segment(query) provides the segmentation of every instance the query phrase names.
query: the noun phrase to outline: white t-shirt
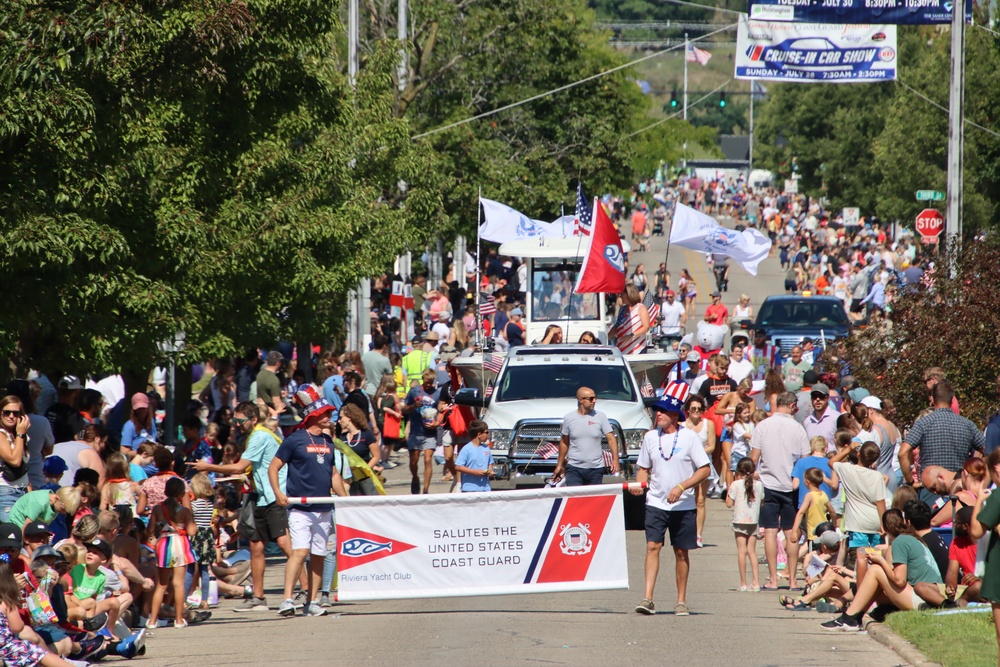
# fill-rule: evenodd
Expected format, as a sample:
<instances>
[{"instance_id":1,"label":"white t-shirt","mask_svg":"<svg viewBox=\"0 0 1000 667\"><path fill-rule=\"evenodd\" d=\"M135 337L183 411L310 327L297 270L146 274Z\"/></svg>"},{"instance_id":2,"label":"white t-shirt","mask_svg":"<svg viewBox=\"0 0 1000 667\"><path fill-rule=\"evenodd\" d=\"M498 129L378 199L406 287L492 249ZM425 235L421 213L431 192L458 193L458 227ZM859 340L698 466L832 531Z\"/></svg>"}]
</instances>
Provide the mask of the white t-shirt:
<instances>
[{"instance_id":1,"label":"white t-shirt","mask_svg":"<svg viewBox=\"0 0 1000 667\"><path fill-rule=\"evenodd\" d=\"M745 356L744 359L738 362L731 360L727 373L732 380L738 384L752 373L754 368L752 363Z\"/></svg>"},{"instance_id":2,"label":"white t-shirt","mask_svg":"<svg viewBox=\"0 0 1000 667\"><path fill-rule=\"evenodd\" d=\"M710 460L698 436L689 429L679 427L676 433L672 434L663 433L659 428L651 430L645 434L637 462L639 467L650 470L649 484L646 500L647 505L668 511L675 510L696 510L695 493L693 488L686 489L675 504L669 504L667 497L673 488L692 476L697 469L710 464Z\"/></svg>"},{"instance_id":3,"label":"white t-shirt","mask_svg":"<svg viewBox=\"0 0 1000 667\"><path fill-rule=\"evenodd\" d=\"M845 495L844 514L844 530L872 534L878 533L881 526L876 504L879 500L887 501L888 495L884 478L879 471L844 462L833 463L833 469L839 477Z\"/></svg>"},{"instance_id":4,"label":"white t-shirt","mask_svg":"<svg viewBox=\"0 0 1000 667\"><path fill-rule=\"evenodd\" d=\"M685 312L685 308L676 299L672 304L665 300L661 305L660 310L660 319L661 323L660 330L663 335L679 334L681 319Z\"/></svg>"}]
</instances>

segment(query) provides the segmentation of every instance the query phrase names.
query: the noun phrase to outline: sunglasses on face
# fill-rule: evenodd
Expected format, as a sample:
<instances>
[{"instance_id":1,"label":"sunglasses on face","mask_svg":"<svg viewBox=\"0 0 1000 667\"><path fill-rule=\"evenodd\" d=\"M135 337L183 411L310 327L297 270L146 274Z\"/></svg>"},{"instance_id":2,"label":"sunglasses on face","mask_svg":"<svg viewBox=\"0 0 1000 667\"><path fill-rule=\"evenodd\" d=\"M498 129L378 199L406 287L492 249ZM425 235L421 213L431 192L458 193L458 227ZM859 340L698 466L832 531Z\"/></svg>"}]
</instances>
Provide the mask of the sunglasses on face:
<instances>
[{"instance_id":1,"label":"sunglasses on face","mask_svg":"<svg viewBox=\"0 0 1000 667\"><path fill-rule=\"evenodd\" d=\"M233 424L238 425L236 426L242 425L251 420L250 418L238 418L234 417L232 420Z\"/></svg>"},{"instance_id":2,"label":"sunglasses on face","mask_svg":"<svg viewBox=\"0 0 1000 667\"><path fill-rule=\"evenodd\" d=\"M688 412L691 413L700 413L704 412L704 408L692 406L692 407L688 408Z\"/></svg>"},{"instance_id":3,"label":"sunglasses on face","mask_svg":"<svg viewBox=\"0 0 1000 667\"><path fill-rule=\"evenodd\" d=\"M23 413L18 410L2 410L3 417L9 417L20 418Z\"/></svg>"}]
</instances>

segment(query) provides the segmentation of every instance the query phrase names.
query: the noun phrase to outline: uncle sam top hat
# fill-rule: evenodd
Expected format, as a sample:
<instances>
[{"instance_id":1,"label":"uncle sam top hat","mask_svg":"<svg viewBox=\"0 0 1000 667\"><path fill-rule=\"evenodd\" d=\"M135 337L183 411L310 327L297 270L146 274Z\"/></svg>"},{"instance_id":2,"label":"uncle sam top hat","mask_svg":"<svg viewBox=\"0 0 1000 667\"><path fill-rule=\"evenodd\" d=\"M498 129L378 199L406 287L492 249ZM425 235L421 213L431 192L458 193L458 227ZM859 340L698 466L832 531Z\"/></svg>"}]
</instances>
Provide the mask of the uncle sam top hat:
<instances>
[{"instance_id":1,"label":"uncle sam top hat","mask_svg":"<svg viewBox=\"0 0 1000 667\"><path fill-rule=\"evenodd\" d=\"M312 384L305 384L299 388L294 397L296 404L304 411L304 418L302 424L304 425L312 418L317 417L325 413L330 413L334 412L334 408L322 395L316 386Z\"/></svg>"},{"instance_id":2,"label":"uncle sam top hat","mask_svg":"<svg viewBox=\"0 0 1000 667\"><path fill-rule=\"evenodd\" d=\"M666 412L675 412L679 414L681 420L686 420L686 415L683 409L683 403L687 399L689 392L689 387L686 383L677 381L671 381L667 386L661 399L651 406L655 410Z\"/></svg>"}]
</instances>

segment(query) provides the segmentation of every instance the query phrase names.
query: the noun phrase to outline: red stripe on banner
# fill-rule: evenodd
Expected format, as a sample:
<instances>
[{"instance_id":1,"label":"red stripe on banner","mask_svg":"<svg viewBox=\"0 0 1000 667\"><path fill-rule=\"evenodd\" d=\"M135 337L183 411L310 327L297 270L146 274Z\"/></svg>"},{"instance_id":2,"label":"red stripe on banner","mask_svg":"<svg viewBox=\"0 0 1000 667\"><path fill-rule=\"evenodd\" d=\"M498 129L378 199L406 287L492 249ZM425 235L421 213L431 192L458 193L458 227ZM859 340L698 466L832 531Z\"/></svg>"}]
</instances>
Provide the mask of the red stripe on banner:
<instances>
[{"instance_id":1,"label":"red stripe on banner","mask_svg":"<svg viewBox=\"0 0 1000 667\"><path fill-rule=\"evenodd\" d=\"M536 582L541 583L576 581L584 581L615 501L615 495L579 497L566 498L565 507L554 531L543 563Z\"/></svg>"}]
</instances>

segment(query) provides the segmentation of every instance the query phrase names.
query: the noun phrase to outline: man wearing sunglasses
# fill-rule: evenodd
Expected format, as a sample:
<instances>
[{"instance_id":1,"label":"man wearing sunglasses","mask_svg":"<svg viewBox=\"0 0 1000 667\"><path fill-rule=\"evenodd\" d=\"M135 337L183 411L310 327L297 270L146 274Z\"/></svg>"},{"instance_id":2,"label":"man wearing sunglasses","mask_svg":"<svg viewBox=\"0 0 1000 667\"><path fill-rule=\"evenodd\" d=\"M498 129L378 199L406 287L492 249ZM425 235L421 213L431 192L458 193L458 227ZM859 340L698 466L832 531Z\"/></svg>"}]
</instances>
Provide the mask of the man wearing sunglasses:
<instances>
[{"instance_id":1,"label":"man wearing sunglasses","mask_svg":"<svg viewBox=\"0 0 1000 667\"><path fill-rule=\"evenodd\" d=\"M689 391L685 383L671 382L660 400L653 405L656 428L646 433L638 456L636 482L648 482L645 519L647 546L645 561L645 597L634 610L638 613L648 615L656 614L653 597L659 567L660 552L668 532L675 557L677 596L674 612L678 616L689 615L686 592L689 570L689 551L698 547L695 490L710 474L710 459L696 433L680 426L680 420L686 419L682 406ZM642 488L637 484L629 487L633 495L642 495Z\"/></svg>"},{"instance_id":2,"label":"man wearing sunglasses","mask_svg":"<svg viewBox=\"0 0 1000 667\"><path fill-rule=\"evenodd\" d=\"M291 555L291 544L288 532L288 515L286 509L278 504L276 496L268 477L268 469L279 448L280 443L276 435L265 428L257 426L260 414L257 404L248 401L238 404L234 411L232 423L246 441L246 448L240 460L232 464L214 464L202 459L187 465L199 472L212 472L224 475L240 475L250 466L256 492L251 498L255 505L253 512L253 529L244 535L250 542L253 595L233 611L265 611L269 609L264 594L265 546L268 541L275 541L287 557ZM284 494L288 468L283 466L278 473L279 487ZM241 534L243 528L241 511Z\"/></svg>"},{"instance_id":3,"label":"man wearing sunglasses","mask_svg":"<svg viewBox=\"0 0 1000 667\"><path fill-rule=\"evenodd\" d=\"M601 485L605 468L609 469L611 474L618 474L619 467L617 442L606 414L595 409L597 399L595 391L588 387L581 387L577 392L578 409L564 415L557 465L552 478L557 480L565 474L567 486ZM606 466L601 440L606 436L611 454L610 465Z\"/></svg>"}]
</instances>

